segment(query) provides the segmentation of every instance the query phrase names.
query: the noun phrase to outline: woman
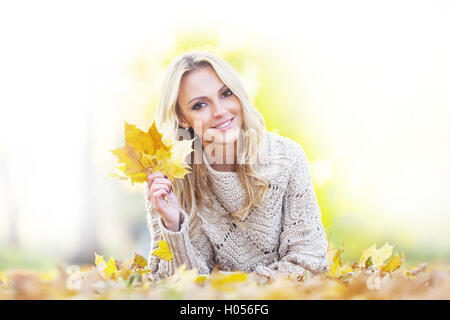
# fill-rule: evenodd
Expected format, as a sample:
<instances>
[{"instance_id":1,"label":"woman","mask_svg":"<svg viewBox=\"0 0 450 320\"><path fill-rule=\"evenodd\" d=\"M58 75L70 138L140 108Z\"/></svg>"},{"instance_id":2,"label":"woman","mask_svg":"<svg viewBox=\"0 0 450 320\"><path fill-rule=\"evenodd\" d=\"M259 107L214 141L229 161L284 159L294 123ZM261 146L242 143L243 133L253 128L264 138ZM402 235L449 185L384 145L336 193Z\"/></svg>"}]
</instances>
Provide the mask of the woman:
<instances>
[{"instance_id":1,"label":"woman","mask_svg":"<svg viewBox=\"0 0 450 320\"><path fill-rule=\"evenodd\" d=\"M173 61L167 71L156 117L156 127L168 126L175 136L194 140L190 162L192 170L182 179L175 179L174 184L160 172L149 174L146 195L147 220L152 237L151 253L157 248L159 240L166 240L174 256L172 261L161 260L150 253L149 265L153 277L156 281L172 274L174 270L184 263L188 269L195 268L201 273L209 273L216 267L228 271L239 270L270 278L278 274L299 277L303 277L307 269L313 273L326 270L327 242L306 156L301 146L292 140L267 131L261 114L251 105L237 74L229 64L214 55L200 52L185 53Z\"/></svg>"}]
</instances>

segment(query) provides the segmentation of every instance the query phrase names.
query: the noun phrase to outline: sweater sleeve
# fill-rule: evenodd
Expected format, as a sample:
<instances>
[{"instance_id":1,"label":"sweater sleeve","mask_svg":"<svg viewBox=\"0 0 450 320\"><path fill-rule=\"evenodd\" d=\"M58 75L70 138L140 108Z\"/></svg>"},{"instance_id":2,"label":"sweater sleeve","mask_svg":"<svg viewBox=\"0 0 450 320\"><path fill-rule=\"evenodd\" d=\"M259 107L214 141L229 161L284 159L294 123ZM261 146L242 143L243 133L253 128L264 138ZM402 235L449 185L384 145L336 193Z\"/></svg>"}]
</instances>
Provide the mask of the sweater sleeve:
<instances>
[{"instance_id":1,"label":"sweater sleeve","mask_svg":"<svg viewBox=\"0 0 450 320\"><path fill-rule=\"evenodd\" d=\"M190 221L189 217L185 211L180 208L180 230L176 232L171 231L165 227L159 214L156 209L152 208L151 203L145 198L147 215L147 225L151 234L151 242L148 262L153 280L159 280L172 275L177 268L184 264L187 269L197 269L200 274L206 274L211 272L215 265L212 246L201 225L191 239L189 235ZM174 256L171 261L166 261L157 257L151 253L158 248L158 241L165 240ZM200 219L195 219L197 223L201 223Z\"/></svg>"},{"instance_id":2,"label":"sweater sleeve","mask_svg":"<svg viewBox=\"0 0 450 320\"><path fill-rule=\"evenodd\" d=\"M286 191L283 198L283 204L282 231L280 235L280 244L278 250L280 259L267 266L258 266L254 272L270 278L277 273L288 275L304 276L306 269L314 274L322 271L326 271L328 266L326 258L328 246L324 229L321 219L321 213L314 189L307 158L302 147L296 143L293 147L294 154L293 165L290 172L289 180Z\"/></svg>"}]
</instances>

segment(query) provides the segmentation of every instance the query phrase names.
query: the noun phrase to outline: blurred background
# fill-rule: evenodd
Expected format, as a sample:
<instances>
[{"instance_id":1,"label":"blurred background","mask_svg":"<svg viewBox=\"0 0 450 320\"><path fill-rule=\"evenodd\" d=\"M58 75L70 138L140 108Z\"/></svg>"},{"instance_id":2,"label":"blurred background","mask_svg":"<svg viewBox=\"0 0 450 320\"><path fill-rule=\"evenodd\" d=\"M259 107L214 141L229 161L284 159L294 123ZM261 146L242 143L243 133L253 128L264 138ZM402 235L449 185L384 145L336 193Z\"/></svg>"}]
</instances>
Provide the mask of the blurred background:
<instances>
[{"instance_id":1,"label":"blurred background","mask_svg":"<svg viewBox=\"0 0 450 320\"><path fill-rule=\"evenodd\" d=\"M450 1L267 1L251 2L231 1L140 1L17 1L0 3L0 270L10 268L50 268L60 261L76 264L93 263L95 252L121 259L132 257L135 252L148 256L150 234L145 223L144 187L108 177L117 165L116 159L108 150L123 146L123 120L146 130L152 123L165 69L175 55L191 49L207 50L222 56L240 73L253 103L265 118L268 130L289 137L302 145L308 158L331 250L344 243L346 259L357 259L361 251L376 242L378 247L387 242L398 252L404 251L407 262L450 261L450 9Z\"/></svg>"}]
</instances>

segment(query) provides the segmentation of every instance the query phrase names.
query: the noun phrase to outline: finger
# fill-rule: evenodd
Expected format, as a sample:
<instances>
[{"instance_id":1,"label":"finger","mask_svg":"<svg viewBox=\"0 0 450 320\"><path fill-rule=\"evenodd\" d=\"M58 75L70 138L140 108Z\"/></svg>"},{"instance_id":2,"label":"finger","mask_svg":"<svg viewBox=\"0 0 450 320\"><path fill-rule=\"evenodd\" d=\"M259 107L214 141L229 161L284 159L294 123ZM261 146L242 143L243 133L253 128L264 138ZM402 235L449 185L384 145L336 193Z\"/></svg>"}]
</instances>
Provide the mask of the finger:
<instances>
[{"instance_id":1,"label":"finger","mask_svg":"<svg viewBox=\"0 0 450 320\"><path fill-rule=\"evenodd\" d=\"M169 193L171 192L169 187L165 184L159 184L155 182L153 182L153 183L149 189L147 191L147 199L150 201L152 201L152 199L154 192L159 190L162 189L167 190L165 191Z\"/></svg>"},{"instance_id":2,"label":"finger","mask_svg":"<svg viewBox=\"0 0 450 320\"><path fill-rule=\"evenodd\" d=\"M172 186L172 182L168 179L166 178L162 178L158 177L153 180L153 184L157 183L158 184L164 184L168 186L170 188Z\"/></svg>"},{"instance_id":3,"label":"finger","mask_svg":"<svg viewBox=\"0 0 450 320\"><path fill-rule=\"evenodd\" d=\"M149 187L152 184L155 178L161 178L165 176L160 172L152 172L151 174L147 175L147 180Z\"/></svg>"},{"instance_id":4,"label":"finger","mask_svg":"<svg viewBox=\"0 0 450 320\"><path fill-rule=\"evenodd\" d=\"M153 194L154 198L157 199L161 198L163 195L167 195L167 191L163 189L161 189L159 190L154 193Z\"/></svg>"},{"instance_id":5,"label":"finger","mask_svg":"<svg viewBox=\"0 0 450 320\"><path fill-rule=\"evenodd\" d=\"M162 203L161 202L163 196L168 194L167 193L165 190L162 189L157 191L153 194L153 197L155 204L156 209L161 208Z\"/></svg>"},{"instance_id":6,"label":"finger","mask_svg":"<svg viewBox=\"0 0 450 320\"><path fill-rule=\"evenodd\" d=\"M169 194L170 192L170 190L168 186L164 184L158 184L154 182L152 185L151 190L152 194L153 193L161 189L163 189L167 191Z\"/></svg>"},{"instance_id":7,"label":"finger","mask_svg":"<svg viewBox=\"0 0 450 320\"><path fill-rule=\"evenodd\" d=\"M154 179L157 178L164 178L164 174L160 172L153 172L147 176L148 185L151 186L151 183L152 185Z\"/></svg>"},{"instance_id":8,"label":"finger","mask_svg":"<svg viewBox=\"0 0 450 320\"><path fill-rule=\"evenodd\" d=\"M147 197L147 198L150 202L153 201L153 200L155 196L155 192L157 192L161 190L166 191L164 192L168 193L167 189L163 188L158 188L158 189L151 191L148 192Z\"/></svg>"}]
</instances>

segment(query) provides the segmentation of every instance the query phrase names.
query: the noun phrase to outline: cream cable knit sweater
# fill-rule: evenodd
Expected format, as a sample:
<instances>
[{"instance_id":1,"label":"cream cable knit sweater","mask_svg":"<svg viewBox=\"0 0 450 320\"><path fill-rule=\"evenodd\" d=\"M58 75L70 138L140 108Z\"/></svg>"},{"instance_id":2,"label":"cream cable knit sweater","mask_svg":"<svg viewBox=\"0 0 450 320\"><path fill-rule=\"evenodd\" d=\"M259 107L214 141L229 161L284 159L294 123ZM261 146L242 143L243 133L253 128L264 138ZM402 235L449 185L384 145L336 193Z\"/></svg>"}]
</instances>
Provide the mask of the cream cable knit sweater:
<instances>
[{"instance_id":1,"label":"cream cable knit sweater","mask_svg":"<svg viewBox=\"0 0 450 320\"><path fill-rule=\"evenodd\" d=\"M327 269L327 242L321 218L321 214L312 182L307 158L301 146L291 139L268 132L259 153L262 158L254 167L269 181L269 189L265 198L259 206L253 209L243 223L244 229L236 225L230 214L244 205L246 193L235 172L220 172L212 169L204 154L203 159L211 178L212 186L207 192L214 202L214 206L203 212L198 212L199 219L190 220L186 212L181 210L181 231L173 232L164 227L158 212L152 208L150 202L146 199L147 223L150 230L152 239L149 265L153 280L159 280L172 274L177 267L185 264L188 269L197 268L200 274L208 274L218 264L221 270L231 271L238 270L255 273L270 277L278 273L303 275L307 269L313 273ZM165 239L175 258L170 262L159 259L151 254L157 247L160 239ZM201 223L201 229L190 239L189 234L189 227L191 223Z\"/></svg>"}]
</instances>

